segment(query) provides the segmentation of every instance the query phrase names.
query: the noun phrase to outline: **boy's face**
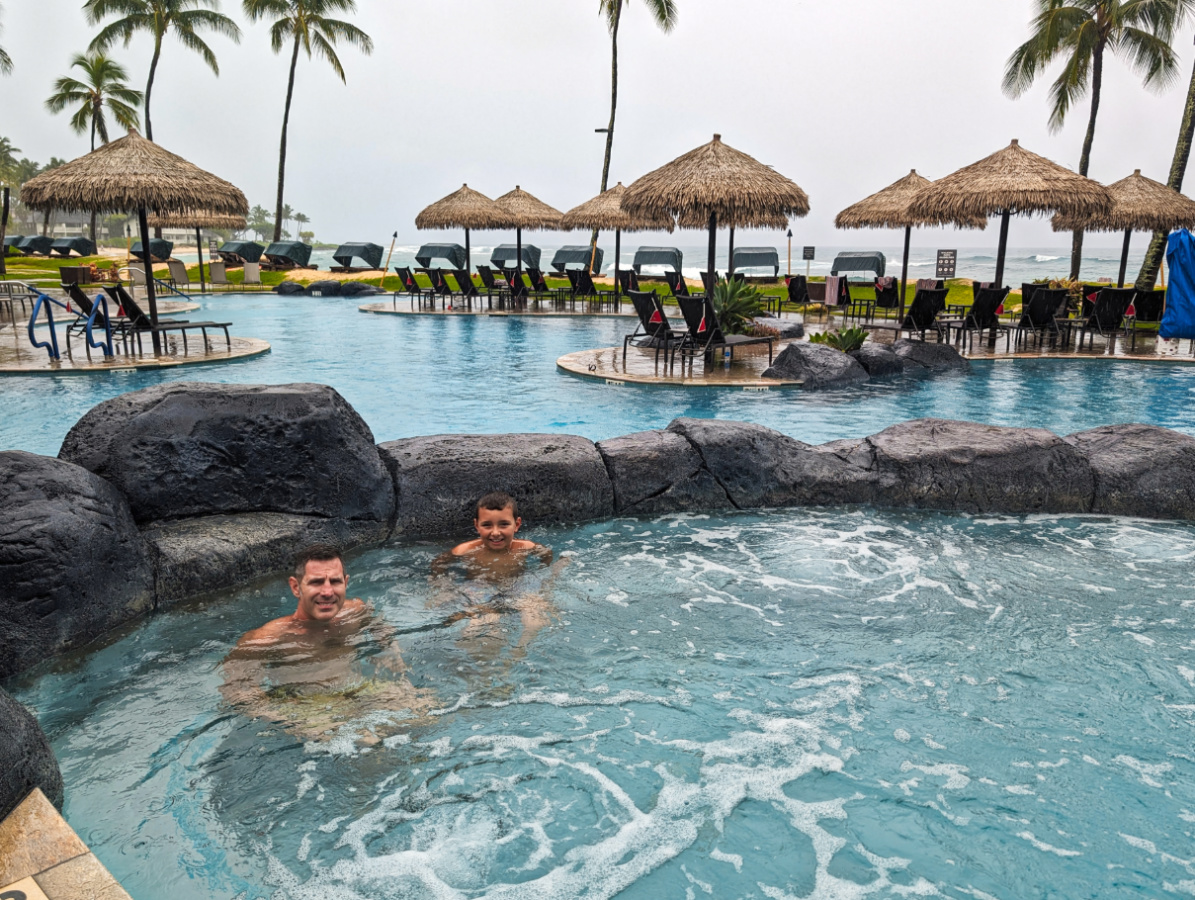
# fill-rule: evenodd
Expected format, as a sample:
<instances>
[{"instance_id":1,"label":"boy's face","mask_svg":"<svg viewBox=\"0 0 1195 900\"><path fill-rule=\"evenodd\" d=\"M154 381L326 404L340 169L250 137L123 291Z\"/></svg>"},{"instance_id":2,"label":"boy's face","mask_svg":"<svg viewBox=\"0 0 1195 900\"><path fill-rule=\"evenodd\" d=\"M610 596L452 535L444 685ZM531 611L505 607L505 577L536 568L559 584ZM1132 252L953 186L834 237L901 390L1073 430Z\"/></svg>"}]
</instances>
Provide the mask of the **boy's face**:
<instances>
[{"instance_id":1,"label":"boy's face","mask_svg":"<svg viewBox=\"0 0 1195 900\"><path fill-rule=\"evenodd\" d=\"M474 524L485 549L496 552L503 552L510 549L516 533L521 528L521 518L515 516L511 507L507 506L500 510L479 509Z\"/></svg>"}]
</instances>

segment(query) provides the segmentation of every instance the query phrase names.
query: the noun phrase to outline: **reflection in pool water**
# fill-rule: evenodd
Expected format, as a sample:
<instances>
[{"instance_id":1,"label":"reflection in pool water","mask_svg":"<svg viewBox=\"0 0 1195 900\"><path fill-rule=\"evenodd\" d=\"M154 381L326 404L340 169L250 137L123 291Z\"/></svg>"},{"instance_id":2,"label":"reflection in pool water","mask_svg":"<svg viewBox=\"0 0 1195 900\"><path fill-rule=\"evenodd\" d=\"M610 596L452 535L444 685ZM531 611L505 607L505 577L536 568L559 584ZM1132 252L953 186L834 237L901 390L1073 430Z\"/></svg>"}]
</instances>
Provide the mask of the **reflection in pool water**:
<instances>
[{"instance_id":1,"label":"reflection in pool water","mask_svg":"<svg viewBox=\"0 0 1195 900\"><path fill-rule=\"evenodd\" d=\"M68 818L134 896L188 898L676 897L940 897L1141 896L1187 891L1194 878L1195 760L1189 749L1195 702L1195 631L1188 588L1195 533L1191 526L1098 517L969 517L867 510L804 510L616 521L529 535L571 555L550 593L557 617L521 647L518 615L503 613L486 653L464 640L465 620L446 627L426 574L438 546L391 546L351 559L352 587L397 631L412 684L440 698L429 720L372 739L373 714L336 724L325 740L301 740L220 704L221 661L243 631L294 608L283 582L156 616L102 649L11 683L18 698L36 707L64 766Z\"/></svg>"}]
</instances>

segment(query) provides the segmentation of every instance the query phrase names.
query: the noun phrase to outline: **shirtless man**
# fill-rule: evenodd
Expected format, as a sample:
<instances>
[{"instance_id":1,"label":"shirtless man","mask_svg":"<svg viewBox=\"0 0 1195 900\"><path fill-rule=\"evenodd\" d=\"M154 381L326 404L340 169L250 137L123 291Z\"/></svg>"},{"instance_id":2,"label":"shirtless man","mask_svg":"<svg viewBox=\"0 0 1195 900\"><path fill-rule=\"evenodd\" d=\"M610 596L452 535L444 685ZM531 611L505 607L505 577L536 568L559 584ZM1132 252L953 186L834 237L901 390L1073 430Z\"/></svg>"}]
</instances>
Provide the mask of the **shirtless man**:
<instances>
[{"instance_id":1,"label":"shirtless man","mask_svg":"<svg viewBox=\"0 0 1195 900\"><path fill-rule=\"evenodd\" d=\"M298 602L294 613L271 621L245 634L223 663L225 681L220 690L227 701L248 715L287 722L295 733L310 736L323 733L332 724L373 710L424 711L431 705L430 692L416 690L404 676L405 666L393 638L393 630L376 618L371 608L358 598L347 599L347 578L339 552L331 546L315 545L300 553L288 585ZM396 677L372 678L361 664L367 661L376 669L383 668Z\"/></svg>"}]
</instances>

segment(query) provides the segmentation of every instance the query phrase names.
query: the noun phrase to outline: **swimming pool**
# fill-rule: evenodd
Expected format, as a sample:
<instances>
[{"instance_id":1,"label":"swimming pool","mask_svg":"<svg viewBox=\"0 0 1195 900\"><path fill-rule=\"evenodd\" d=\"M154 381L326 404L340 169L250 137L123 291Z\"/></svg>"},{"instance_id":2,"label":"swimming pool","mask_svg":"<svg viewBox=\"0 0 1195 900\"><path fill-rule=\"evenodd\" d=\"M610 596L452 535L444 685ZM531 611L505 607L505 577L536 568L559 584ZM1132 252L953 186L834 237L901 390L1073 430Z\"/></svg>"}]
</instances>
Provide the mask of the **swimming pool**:
<instances>
[{"instance_id":1,"label":"swimming pool","mask_svg":"<svg viewBox=\"0 0 1195 900\"><path fill-rule=\"evenodd\" d=\"M974 517L865 510L801 510L611 522L536 532L570 560L549 594L556 618L521 648L517 616L480 641L427 605L432 546L391 546L351 559L352 589L396 627L413 683L436 693L436 713L412 728L385 726L381 717L337 724L322 740L302 740L220 705L220 662L241 633L294 607L281 579L154 617L83 657L51 663L9 684L17 698L35 707L61 761L67 788L66 817L134 897L340 898L805 897L1149 897L1190 892L1195 873L1190 850L1195 821L1195 759L1190 750L1195 711L1195 627L1188 587L1195 532L1189 525L1096 517Z\"/></svg>"},{"instance_id":2,"label":"swimming pool","mask_svg":"<svg viewBox=\"0 0 1195 900\"><path fill-rule=\"evenodd\" d=\"M1016 361L975 363L972 376L876 382L845 391L807 392L792 390L761 393L707 389L613 387L564 374L554 367L557 357L580 349L618 345L633 324L629 319L486 317L389 316L360 313L354 300L285 297L261 293L202 298L203 308L189 317L234 322L233 334L265 339L274 347L269 354L233 363L153 371L60 376L9 376L0 381L6 415L0 417L0 447L55 455L68 428L94 404L124 392L163 382L185 380L250 383L318 382L333 385L363 416L379 441L432 433L565 432L601 439L664 425L677 416L715 417L760 423L810 443L868 435L907 418L935 416L1017 426L1042 426L1063 434L1102 424L1141 421L1195 434L1195 369L1181 364L1103 361Z\"/></svg>"}]
</instances>

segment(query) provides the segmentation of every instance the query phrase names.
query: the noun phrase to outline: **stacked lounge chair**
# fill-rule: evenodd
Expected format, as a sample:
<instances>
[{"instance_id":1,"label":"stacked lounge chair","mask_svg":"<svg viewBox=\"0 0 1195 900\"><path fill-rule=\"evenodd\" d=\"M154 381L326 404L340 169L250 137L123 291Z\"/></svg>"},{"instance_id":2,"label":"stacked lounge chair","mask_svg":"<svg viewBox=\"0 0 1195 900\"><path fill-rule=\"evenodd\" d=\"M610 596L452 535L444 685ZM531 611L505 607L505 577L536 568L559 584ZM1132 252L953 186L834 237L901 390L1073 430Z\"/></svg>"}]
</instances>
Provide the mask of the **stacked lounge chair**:
<instances>
[{"instance_id":1,"label":"stacked lounge chair","mask_svg":"<svg viewBox=\"0 0 1195 900\"><path fill-rule=\"evenodd\" d=\"M708 295L692 297L678 297L677 301L687 326L687 332L684 340L678 344L673 353L673 358L678 351L682 358L682 367L685 358L693 359L700 355L708 367L718 347L727 350L732 360L735 347L766 344L768 349L769 365L773 359L774 344L778 338L770 336L758 337L746 335L726 335L720 330L712 300Z\"/></svg>"}]
</instances>

